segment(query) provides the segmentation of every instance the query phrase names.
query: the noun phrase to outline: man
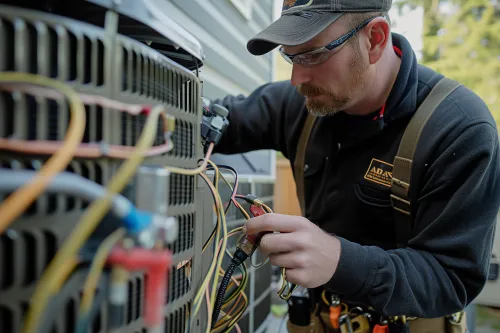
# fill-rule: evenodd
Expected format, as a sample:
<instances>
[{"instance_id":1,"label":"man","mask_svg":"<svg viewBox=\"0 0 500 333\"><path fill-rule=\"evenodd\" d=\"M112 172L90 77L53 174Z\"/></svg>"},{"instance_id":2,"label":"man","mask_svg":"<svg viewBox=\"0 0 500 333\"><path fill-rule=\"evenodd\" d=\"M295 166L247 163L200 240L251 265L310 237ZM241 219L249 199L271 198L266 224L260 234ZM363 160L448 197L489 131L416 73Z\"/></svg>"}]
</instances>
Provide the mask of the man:
<instances>
[{"instance_id":1,"label":"man","mask_svg":"<svg viewBox=\"0 0 500 333\"><path fill-rule=\"evenodd\" d=\"M317 117L308 141L304 167L305 205L304 217L271 214L250 220L246 225L247 232L274 231L262 238L261 251L268 253L272 265L286 268L287 281L311 289L311 297L316 303L323 288L347 302L369 306L382 316L403 316L423 318L443 317L463 310L479 293L486 282L496 218L500 202L498 137L495 122L483 101L466 87L459 87L440 104L425 127L417 147L412 171L411 194L413 226L406 247L396 247L394 212L390 198L390 181L376 175L378 169L390 172L402 136L413 114L433 87L443 76L417 63L413 50L404 37L390 32L387 14L391 6L391 0L288 0L284 2L282 16L248 43L248 50L255 55L262 55L279 46L282 56L294 65L290 81L267 84L257 89L249 97L229 96L216 102L228 107L230 125L216 149L219 153L231 154L261 149L274 149L282 152L294 165L299 137L309 112Z\"/></svg>"}]
</instances>

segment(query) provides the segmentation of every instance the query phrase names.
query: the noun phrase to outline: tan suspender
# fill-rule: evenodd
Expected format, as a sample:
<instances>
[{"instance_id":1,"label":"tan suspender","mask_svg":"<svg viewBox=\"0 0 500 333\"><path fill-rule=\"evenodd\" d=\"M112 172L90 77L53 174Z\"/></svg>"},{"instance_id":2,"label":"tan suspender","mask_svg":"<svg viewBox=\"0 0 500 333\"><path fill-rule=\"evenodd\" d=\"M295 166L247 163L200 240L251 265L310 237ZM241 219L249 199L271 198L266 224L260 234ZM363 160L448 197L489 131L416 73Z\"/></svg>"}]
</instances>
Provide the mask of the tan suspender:
<instances>
[{"instance_id":1,"label":"tan suspender","mask_svg":"<svg viewBox=\"0 0 500 333\"><path fill-rule=\"evenodd\" d=\"M306 120L302 129L297 148L297 154L295 158L294 165L294 176L296 184L297 194L301 210L302 216L305 216L305 204L304 181L304 177L305 155L307 145L310 134L315 121L316 117L308 113Z\"/></svg>"},{"instance_id":2,"label":"tan suspender","mask_svg":"<svg viewBox=\"0 0 500 333\"><path fill-rule=\"evenodd\" d=\"M404 247L410 235L411 227L411 211L409 195L411 172L414 155L419 139L424 127L435 110L445 98L461 85L457 82L447 78L442 78L434 87L421 105L417 110L410 121L404 133L396 156L394 160L393 171L393 178L391 184L391 201L396 213L396 232L398 247ZM308 114L300 136L297 148L297 152L294 164L294 171L297 190L297 194L301 208L302 215L305 215L304 170L305 160L305 154L308 141L316 117Z\"/></svg>"}]
</instances>

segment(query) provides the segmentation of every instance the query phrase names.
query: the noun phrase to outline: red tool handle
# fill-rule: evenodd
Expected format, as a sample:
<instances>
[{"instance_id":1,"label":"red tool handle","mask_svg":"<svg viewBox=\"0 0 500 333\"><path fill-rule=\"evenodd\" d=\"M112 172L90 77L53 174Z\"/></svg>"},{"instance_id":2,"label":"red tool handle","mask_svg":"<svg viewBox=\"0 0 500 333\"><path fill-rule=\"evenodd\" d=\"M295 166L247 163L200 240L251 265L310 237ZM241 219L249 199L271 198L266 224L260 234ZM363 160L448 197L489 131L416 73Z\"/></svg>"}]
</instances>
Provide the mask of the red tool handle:
<instances>
[{"instance_id":1,"label":"red tool handle","mask_svg":"<svg viewBox=\"0 0 500 333\"><path fill-rule=\"evenodd\" d=\"M271 232L262 232L253 235L249 235L247 234L246 238L254 244L255 245L259 245L261 238L266 234ZM260 206L255 205L251 205L250 207L250 211L254 217L257 217L266 214L265 210Z\"/></svg>"}]
</instances>

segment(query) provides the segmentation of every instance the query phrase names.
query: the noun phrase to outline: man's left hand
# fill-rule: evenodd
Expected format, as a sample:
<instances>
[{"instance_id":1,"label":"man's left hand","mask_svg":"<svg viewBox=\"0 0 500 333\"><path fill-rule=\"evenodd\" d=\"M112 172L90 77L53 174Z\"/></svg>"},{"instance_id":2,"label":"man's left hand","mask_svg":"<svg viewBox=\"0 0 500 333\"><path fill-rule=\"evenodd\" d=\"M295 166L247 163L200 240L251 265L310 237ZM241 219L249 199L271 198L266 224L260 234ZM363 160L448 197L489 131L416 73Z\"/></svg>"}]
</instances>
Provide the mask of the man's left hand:
<instances>
[{"instance_id":1,"label":"man's left hand","mask_svg":"<svg viewBox=\"0 0 500 333\"><path fill-rule=\"evenodd\" d=\"M307 219L299 216L295 216L276 214L265 214L248 220L245 227L249 235L261 232L279 232L264 235L260 244L260 251L269 255L270 262L275 266L286 268L286 277L289 282L308 288L314 288L325 284L331 279L336 270L340 257L341 245L338 239L328 234Z\"/></svg>"}]
</instances>

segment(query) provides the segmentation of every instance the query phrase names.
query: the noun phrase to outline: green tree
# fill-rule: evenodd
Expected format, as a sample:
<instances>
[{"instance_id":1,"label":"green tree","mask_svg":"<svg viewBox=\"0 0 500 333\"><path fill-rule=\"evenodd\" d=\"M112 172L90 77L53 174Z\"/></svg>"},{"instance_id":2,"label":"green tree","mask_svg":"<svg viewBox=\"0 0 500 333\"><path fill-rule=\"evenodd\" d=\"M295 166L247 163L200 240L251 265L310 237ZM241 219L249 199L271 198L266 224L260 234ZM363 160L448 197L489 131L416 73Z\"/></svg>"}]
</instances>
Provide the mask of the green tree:
<instances>
[{"instance_id":1,"label":"green tree","mask_svg":"<svg viewBox=\"0 0 500 333\"><path fill-rule=\"evenodd\" d=\"M467 86L482 98L489 107L497 122L500 126L500 0L407 0L405 4L424 6L424 47L422 63ZM447 13L443 12L441 5L446 4L452 10Z\"/></svg>"}]
</instances>

